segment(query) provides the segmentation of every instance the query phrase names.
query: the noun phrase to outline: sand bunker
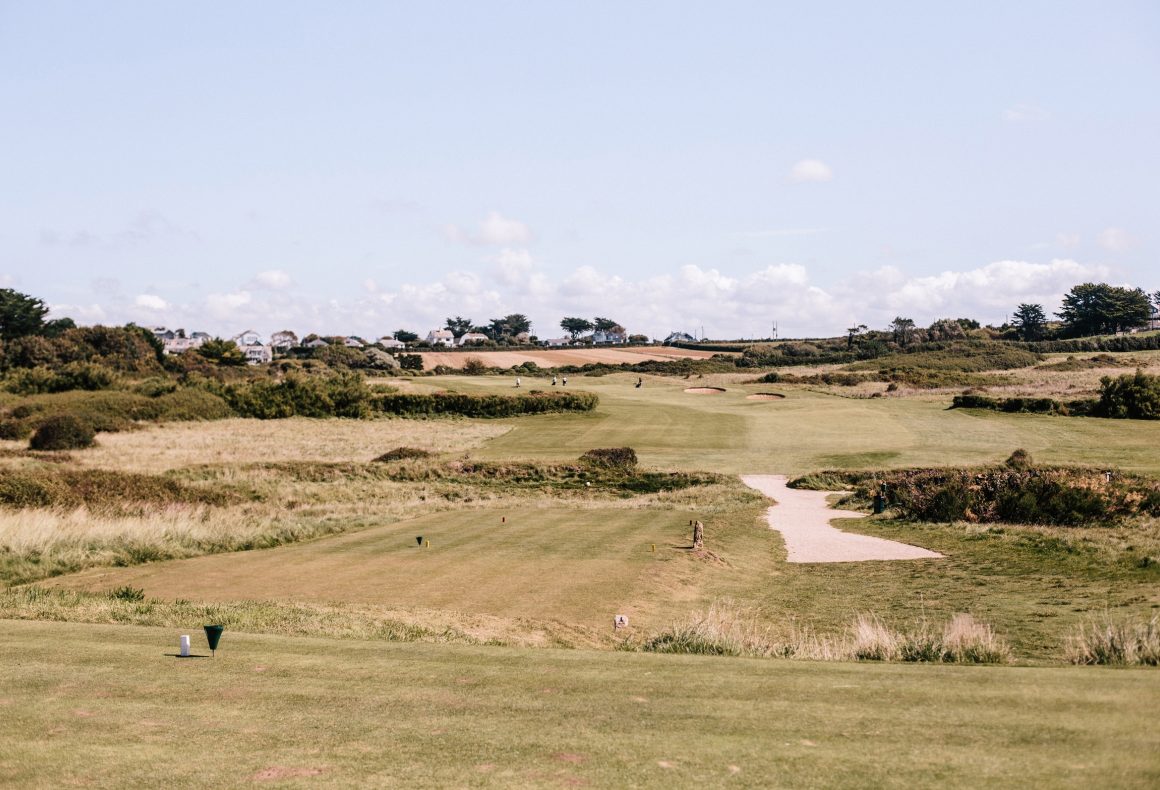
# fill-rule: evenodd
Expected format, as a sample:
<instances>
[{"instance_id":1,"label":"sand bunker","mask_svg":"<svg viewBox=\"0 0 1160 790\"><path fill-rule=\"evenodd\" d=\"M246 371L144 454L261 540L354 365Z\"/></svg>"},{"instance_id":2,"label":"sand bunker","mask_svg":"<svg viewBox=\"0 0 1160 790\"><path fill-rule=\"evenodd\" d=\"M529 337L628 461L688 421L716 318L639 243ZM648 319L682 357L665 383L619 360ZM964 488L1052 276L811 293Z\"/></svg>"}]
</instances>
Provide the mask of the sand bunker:
<instances>
[{"instance_id":1,"label":"sand bunker","mask_svg":"<svg viewBox=\"0 0 1160 790\"><path fill-rule=\"evenodd\" d=\"M785 395L778 393L756 393L746 396L747 400L763 401L780 400L785 398Z\"/></svg>"},{"instance_id":2,"label":"sand bunker","mask_svg":"<svg viewBox=\"0 0 1160 790\"><path fill-rule=\"evenodd\" d=\"M715 387L692 387L684 389L684 392L694 394L714 395L726 392L725 388Z\"/></svg>"},{"instance_id":3,"label":"sand bunker","mask_svg":"<svg viewBox=\"0 0 1160 790\"><path fill-rule=\"evenodd\" d=\"M744 475L741 479L747 485L776 500L777 504L767 510L766 519L771 529L782 532L787 550L787 563L843 562L873 560L895 560L939 558L943 555L922 548L880 538L841 531L830 525L830 520L837 518L863 518L865 513L829 509L825 501L829 492L791 489L786 486L787 477L779 475Z\"/></svg>"}]
</instances>

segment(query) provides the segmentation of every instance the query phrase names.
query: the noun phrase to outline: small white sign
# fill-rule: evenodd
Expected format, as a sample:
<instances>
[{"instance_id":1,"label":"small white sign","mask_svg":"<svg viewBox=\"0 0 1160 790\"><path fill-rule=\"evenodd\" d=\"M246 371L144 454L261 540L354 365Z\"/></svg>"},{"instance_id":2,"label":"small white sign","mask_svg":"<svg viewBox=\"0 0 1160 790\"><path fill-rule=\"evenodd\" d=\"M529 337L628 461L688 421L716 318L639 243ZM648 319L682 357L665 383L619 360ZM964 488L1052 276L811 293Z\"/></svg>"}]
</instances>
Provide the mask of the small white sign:
<instances>
[{"instance_id":1,"label":"small white sign","mask_svg":"<svg viewBox=\"0 0 1160 790\"><path fill-rule=\"evenodd\" d=\"M614 629L620 629L628 626L628 618L624 615L619 614L614 616Z\"/></svg>"}]
</instances>

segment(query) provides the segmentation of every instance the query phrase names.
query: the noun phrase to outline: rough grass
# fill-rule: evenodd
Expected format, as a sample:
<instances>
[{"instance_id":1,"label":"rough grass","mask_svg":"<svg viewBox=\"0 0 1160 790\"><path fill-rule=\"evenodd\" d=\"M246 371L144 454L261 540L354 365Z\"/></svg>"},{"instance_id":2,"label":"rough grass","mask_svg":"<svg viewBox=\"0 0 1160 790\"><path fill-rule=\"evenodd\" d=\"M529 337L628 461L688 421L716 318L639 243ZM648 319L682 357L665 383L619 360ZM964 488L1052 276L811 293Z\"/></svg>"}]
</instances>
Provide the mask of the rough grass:
<instances>
[{"instance_id":1,"label":"rough grass","mask_svg":"<svg viewBox=\"0 0 1160 790\"><path fill-rule=\"evenodd\" d=\"M771 624L752 611L726 600L719 602L637 645L626 643L625 648L637 647L646 652L837 661L859 660L983 664L1006 663L1012 659L1012 651L1006 642L997 636L989 625L976 621L970 614L958 613L940 628L924 620L902 629L892 628L878 615L861 614L853 621L845 635L820 635L791 623L784 625Z\"/></svg>"},{"instance_id":2,"label":"rough grass","mask_svg":"<svg viewBox=\"0 0 1160 790\"><path fill-rule=\"evenodd\" d=\"M1089 622L1080 627L1068 638L1068 658L1072 663L1084 665L1141 665L1160 666L1160 615L1154 615L1149 619L1116 619L1106 613L1103 618Z\"/></svg>"}]
</instances>

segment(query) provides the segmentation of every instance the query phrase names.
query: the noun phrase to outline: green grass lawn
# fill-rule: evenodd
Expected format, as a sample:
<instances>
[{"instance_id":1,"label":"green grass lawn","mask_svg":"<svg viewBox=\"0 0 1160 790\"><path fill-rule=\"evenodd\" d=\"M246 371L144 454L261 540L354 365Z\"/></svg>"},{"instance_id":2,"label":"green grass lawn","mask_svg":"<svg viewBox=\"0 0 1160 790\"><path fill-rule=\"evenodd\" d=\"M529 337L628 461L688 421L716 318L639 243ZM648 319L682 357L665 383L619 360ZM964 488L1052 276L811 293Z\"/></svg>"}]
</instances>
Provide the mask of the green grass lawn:
<instances>
[{"instance_id":1,"label":"green grass lawn","mask_svg":"<svg viewBox=\"0 0 1160 790\"><path fill-rule=\"evenodd\" d=\"M1029 450L1040 463L1107 465L1140 472L1160 474L1160 421L1134 421L1025 415L947 409L947 401L912 398L844 398L794 386L741 384L715 378L679 380L650 378L642 389L634 389L635 376L616 375L573 379L569 386L597 393L602 400L594 413L551 415L505 421L514 429L477 451L480 457L570 459L593 447L632 446L645 464L666 468L707 470L728 473L804 473L826 467L855 468L999 463L1018 447ZM510 389L507 379L487 377L447 377L446 386L464 391ZM684 393L686 387L718 383L728 390L717 396ZM771 391L786 394L785 400L747 401L746 394Z\"/></svg>"},{"instance_id":2,"label":"green grass lawn","mask_svg":"<svg viewBox=\"0 0 1160 790\"><path fill-rule=\"evenodd\" d=\"M193 635L196 652L206 652L199 622L172 629L0 621L0 729L0 785L29 787L234 786L269 782L275 786L589 786L888 787L943 786L1155 787L1160 780L1160 739L1153 724L1160 688L1148 670L1054 669L832 664L599 652L389 644L225 633L216 659L172 659L180 632Z\"/></svg>"}]
</instances>

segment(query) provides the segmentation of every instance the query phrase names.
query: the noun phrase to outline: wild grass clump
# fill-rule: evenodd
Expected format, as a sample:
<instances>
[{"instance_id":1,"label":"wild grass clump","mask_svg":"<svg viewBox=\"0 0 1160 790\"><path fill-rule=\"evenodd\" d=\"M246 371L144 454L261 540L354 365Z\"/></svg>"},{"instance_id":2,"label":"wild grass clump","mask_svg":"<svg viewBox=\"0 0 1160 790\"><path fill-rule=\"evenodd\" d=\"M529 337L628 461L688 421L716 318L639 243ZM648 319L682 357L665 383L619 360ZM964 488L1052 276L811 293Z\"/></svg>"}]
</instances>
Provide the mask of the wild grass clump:
<instances>
[{"instance_id":1,"label":"wild grass clump","mask_svg":"<svg viewBox=\"0 0 1160 790\"><path fill-rule=\"evenodd\" d=\"M95 437L95 433L89 425L71 414L58 414L44 420L32 435L29 444L30 449L40 451L54 451L80 449L93 446Z\"/></svg>"},{"instance_id":2,"label":"wild grass clump","mask_svg":"<svg viewBox=\"0 0 1160 790\"><path fill-rule=\"evenodd\" d=\"M162 476L93 469L58 468L48 466L7 470L0 477L0 505L10 508L59 508L70 509L82 507L109 512L119 512L142 505L163 506L177 504L223 506L239 503L250 497L239 489L221 484L210 486L195 486Z\"/></svg>"},{"instance_id":3,"label":"wild grass clump","mask_svg":"<svg viewBox=\"0 0 1160 790\"><path fill-rule=\"evenodd\" d=\"M1011 649L988 625L978 622L970 614L957 614L940 629L924 620L904 631L890 627L878 615L864 614L857 616L843 637L823 637L793 625L780 634L751 611L727 601L715 603L704 613L696 614L643 642L638 649L648 652L730 656L794 658L808 660L910 662L985 664L1009 662L1012 655Z\"/></svg>"},{"instance_id":4,"label":"wild grass clump","mask_svg":"<svg viewBox=\"0 0 1160 790\"><path fill-rule=\"evenodd\" d=\"M1067 640L1067 657L1071 663L1085 665L1137 665L1160 666L1160 615L1153 615L1149 620L1128 620L1114 621L1109 617L1100 622L1092 621L1076 630Z\"/></svg>"}]
</instances>

